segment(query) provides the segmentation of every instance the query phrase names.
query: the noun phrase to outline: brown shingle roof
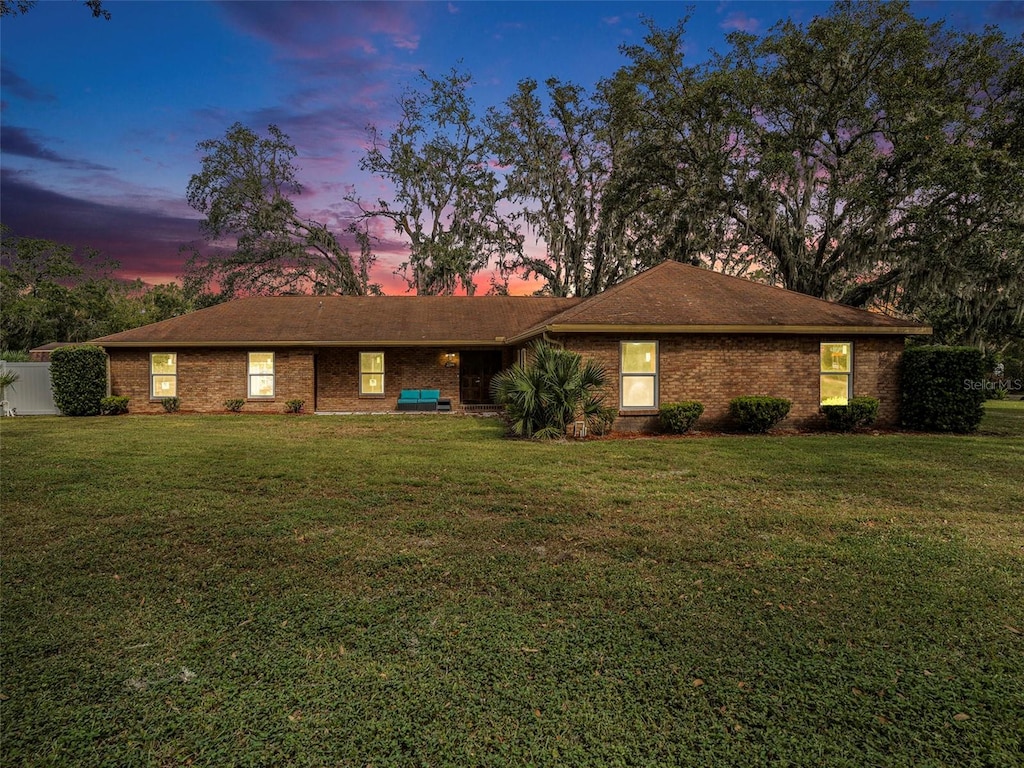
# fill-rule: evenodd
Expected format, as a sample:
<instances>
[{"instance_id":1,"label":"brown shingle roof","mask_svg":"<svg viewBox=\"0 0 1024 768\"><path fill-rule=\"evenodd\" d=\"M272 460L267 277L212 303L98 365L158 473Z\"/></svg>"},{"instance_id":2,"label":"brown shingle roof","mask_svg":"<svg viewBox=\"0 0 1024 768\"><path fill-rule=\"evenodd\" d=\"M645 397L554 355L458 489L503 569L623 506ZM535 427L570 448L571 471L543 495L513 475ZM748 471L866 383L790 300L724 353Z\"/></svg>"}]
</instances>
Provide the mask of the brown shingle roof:
<instances>
[{"instance_id":1,"label":"brown shingle roof","mask_svg":"<svg viewBox=\"0 0 1024 768\"><path fill-rule=\"evenodd\" d=\"M581 300L515 296L448 297L434 296L286 296L282 297L255 297L236 300L153 324L96 339L95 343L108 347L155 345L219 345L257 343L281 346L308 345L428 345L435 344L492 345L541 322Z\"/></svg>"},{"instance_id":2,"label":"brown shingle roof","mask_svg":"<svg viewBox=\"0 0 1024 768\"><path fill-rule=\"evenodd\" d=\"M328 296L256 297L232 301L182 316L94 340L107 347L164 345L215 346L258 344L269 346L373 346L489 345L525 340L547 331L551 332L774 333L914 334L931 333L930 327L813 298L806 295L675 262L665 262L591 298L395 296L348 297Z\"/></svg>"},{"instance_id":3,"label":"brown shingle roof","mask_svg":"<svg viewBox=\"0 0 1024 768\"><path fill-rule=\"evenodd\" d=\"M592 332L634 330L673 332L827 332L832 329L855 333L930 333L930 328L892 317L814 298L807 295L680 263L669 261L656 266L544 321L513 339L529 338L542 332Z\"/></svg>"}]
</instances>

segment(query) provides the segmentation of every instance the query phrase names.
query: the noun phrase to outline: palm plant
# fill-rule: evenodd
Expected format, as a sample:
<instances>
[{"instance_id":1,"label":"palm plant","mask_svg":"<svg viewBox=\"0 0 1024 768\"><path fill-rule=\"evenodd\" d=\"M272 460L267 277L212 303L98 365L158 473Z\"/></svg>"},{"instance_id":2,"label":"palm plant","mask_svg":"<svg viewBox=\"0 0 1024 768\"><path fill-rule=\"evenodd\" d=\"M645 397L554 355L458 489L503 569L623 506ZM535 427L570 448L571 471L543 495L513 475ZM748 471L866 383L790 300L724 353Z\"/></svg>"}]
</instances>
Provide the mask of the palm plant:
<instances>
[{"instance_id":1,"label":"palm plant","mask_svg":"<svg viewBox=\"0 0 1024 768\"><path fill-rule=\"evenodd\" d=\"M517 364L492 378L491 391L496 402L504 406L507 425L511 434L521 437L548 439L564 437L568 425L581 419L590 427L602 417L603 389L607 381L604 369L592 361L584 362L580 354L542 342L536 342L532 348L532 359L526 366Z\"/></svg>"},{"instance_id":2,"label":"palm plant","mask_svg":"<svg viewBox=\"0 0 1024 768\"><path fill-rule=\"evenodd\" d=\"M9 369L0 369L0 399L4 399L6 388L17 382L19 378L19 374Z\"/></svg>"}]
</instances>

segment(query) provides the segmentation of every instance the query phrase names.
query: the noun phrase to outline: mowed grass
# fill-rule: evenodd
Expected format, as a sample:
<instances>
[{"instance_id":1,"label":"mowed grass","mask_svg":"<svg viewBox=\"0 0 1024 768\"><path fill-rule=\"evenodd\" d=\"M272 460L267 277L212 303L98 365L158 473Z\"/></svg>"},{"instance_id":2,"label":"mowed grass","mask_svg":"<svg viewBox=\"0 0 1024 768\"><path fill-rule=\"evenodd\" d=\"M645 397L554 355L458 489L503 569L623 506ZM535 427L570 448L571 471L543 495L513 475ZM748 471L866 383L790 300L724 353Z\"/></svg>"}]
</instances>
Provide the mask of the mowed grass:
<instances>
[{"instance_id":1,"label":"mowed grass","mask_svg":"<svg viewBox=\"0 0 1024 768\"><path fill-rule=\"evenodd\" d=\"M1024 437L1024 400L991 400L986 402L985 409L985 417L982 424L981 433L987 435Z\"/></svg>"},{"instance_id":2,"label":"mowed grass","mask_svg":"<svg viewBox=\"0 0 1024 768\"><path fill-rule=\"evenodd\" d=\"M1024 410L997 405L979 436L873 435L608 440L543 444L503 440L496 420L443 417L183 416L2 420L2 763L14 766L448 766L1020 766L1024 750Z\"/></svg>"}]
</instances>

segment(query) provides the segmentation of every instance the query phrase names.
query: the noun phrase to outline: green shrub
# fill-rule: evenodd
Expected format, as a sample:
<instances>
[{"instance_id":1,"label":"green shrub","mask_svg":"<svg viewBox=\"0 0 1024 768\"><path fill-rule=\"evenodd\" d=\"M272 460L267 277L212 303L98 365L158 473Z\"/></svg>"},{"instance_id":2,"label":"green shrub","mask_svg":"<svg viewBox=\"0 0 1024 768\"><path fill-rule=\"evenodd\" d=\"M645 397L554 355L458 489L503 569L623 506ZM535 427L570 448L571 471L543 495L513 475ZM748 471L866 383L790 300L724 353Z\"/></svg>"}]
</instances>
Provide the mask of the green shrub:
<instances>
[{"instance_id":1,"label":"green shrub","mask_svg":"<svg viewBox=\"0 0 1024 768\"><path fill-rule=\"evenodd\" d=\"M685 401L677 403L667 403L660 406L659 411L659 424L662 431L678 434L683 434L690 429L704 412L704 407L699 401Z\"/></svg>"},{"instance_id":2,"label":"green shrub","mask_svg":"<svg viewBox=\"0 0 1024 768\"><path fill-rule=\"evenodd\" d=\"M855 397L846 405L823 405L822 409L829 429L846 432L872 424L876 420L879 407L878 399L871 397Z\"/></svg>"},{"instance_id":3,"label":"green shrub","mask_svg":"<svg viewBox=\"0 0 1024 768\"><path fill-rule=\"evenodd\" d=\"M107 356L103 349L97 346L85 345L59 347L52 352L50 370L54 403L65 416L94 416L100 414L100 402L107 394Z\"/></svg>"},{"instance_id":4,"label":"green shrub","mask_svg":"<svg viewBox=\"0 0 1024 768\"><path fill-rule=\"evenodd\" d=\"M531 360L526 366L515 365L492 378L491 391L496 403L504 406L504 416L508 432L513 436L533 438L559 438L565 436L567 427L578 420L584 420L589 431L593 432L595 421L603 418L603 389L607 380L605 370L590 360L584 362L581 354L542 342L533 344Z\"/></svg>"},{"instance_id":5,"label":"green shrub","mask_svg":"<svg viewBox=\"0 0 1024 768\"><path fill-rule=\"evenodd\" d=\"M787 399L769 396L743 396L731 400L729 406L729 412L746 432L761 433L766 432L787 416L791 407L791 402Z\"/></svg>"},{"instance_id":6,"label":"green shrub","mask_svg":"<svg viewBox=\"0 0 1024 768\"><path fill-rule=\"evenodd\" d=\"M618 409L615 407L601 407L593 417L589 424L590 434L597 436L610 434L613 430L613 424L618 415Z\"/></svg>"},{"instance_id":7,"label":"green shrub","mask_svg":"<svg viewBox=\"0 0 1024 768\"><path fill-rule=\"evenodd\" d=\"M102 398L100 405L100 415L119 415L128 413L129 398L126 396L111 396Z\"/></svg>"},{"instance_id":8,"label":"green shrub","mask_svg":"<svg viewBox=\"0 0 1024 768\"><path fill-rule=\"evenodd\" d=\"M301 413L304 405L304 400L300 399L293 399L286 401L286 412L291 413Z\"/></svg>"},{"instance_id":9,"label":"green shrub","mask_svg":"<svg viewBox=\"0 0 1024 768\"><path fill-rule=\"evenodd\" d=\"M224 407L229 411L237 413L241 411L245 403L245 400L241 398L236 398L232 399L229 399L224 402Z\"/></svg>"},{"instance_id":10,"label":"green shrub","mask_svg":"<svg viewBox=\"0 0 1024 768\"><path fill-rule=\"evenodd\" d=\"M980 350L971 347L917 346L907 348L902 357L900 369L900 410L903 425L916 430L965 433L975 431L981 422L986 394L983 356Z\"/></svg>"},{"instance_id":11,"label":"green shrub","mask_svg":"<svg viewBox=\"0 0 1024 768\"><path fill-rule=\"evenodd\" d=\"M179 411L180 405L179 397L173 397L161 398L161 404L166 413L174 413Z\"/></svg>"}]
</instances>

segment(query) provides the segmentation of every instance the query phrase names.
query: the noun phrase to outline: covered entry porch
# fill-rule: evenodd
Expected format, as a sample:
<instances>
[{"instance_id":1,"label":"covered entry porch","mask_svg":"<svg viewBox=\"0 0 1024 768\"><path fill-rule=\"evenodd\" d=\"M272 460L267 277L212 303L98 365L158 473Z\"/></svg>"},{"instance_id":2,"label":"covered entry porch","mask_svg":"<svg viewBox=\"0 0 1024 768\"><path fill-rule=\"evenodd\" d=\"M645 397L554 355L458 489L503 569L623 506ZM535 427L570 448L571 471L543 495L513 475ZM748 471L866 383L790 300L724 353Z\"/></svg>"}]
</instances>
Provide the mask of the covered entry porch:
<instances>
[{"instance_id":1,"label":"covered entry porch","mask_svg":"<svg viewBox=\"0 0 1024 768\"><path fill-rule=\"evenodd\" d=\"M512 363L513 350L494 347L489 348L417 347L382 346L377 348L319 348L314 355L313 410L317 412L346 413L363 413L397 412L397 402L403 390L437 390L440 399L450 401L452 412L488 412L496 409L490 394L490 384L493 376Z\"/></svg>"}]
</instances>

